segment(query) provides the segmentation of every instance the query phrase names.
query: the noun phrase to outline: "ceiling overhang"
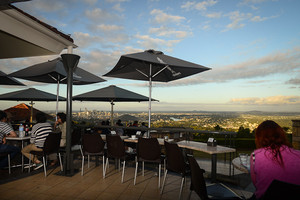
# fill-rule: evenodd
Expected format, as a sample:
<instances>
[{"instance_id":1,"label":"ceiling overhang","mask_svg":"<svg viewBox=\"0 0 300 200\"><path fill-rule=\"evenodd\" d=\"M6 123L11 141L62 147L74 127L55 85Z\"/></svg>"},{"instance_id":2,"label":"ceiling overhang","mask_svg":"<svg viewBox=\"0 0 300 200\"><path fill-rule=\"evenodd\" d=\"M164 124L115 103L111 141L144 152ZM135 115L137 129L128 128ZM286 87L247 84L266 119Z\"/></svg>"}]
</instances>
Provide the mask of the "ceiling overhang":
<instances>
[{"instance_id":1,"label":"ceiling overhang","mask_svg":"<svg viewBox=\"0 0 300 200\"><path fill-rule=\"evenodd\" d=\"M40 21L26 13L10 5L5 6L0 6L0 42L1 46L0 51L0 59L14 58L21 57L41 56L46 55L55 55L60 54L63 49L70 48L76 48L77 46L73 43L73 39L66 35L62 33L53 27Z\"/></svg>"}]
</instances>

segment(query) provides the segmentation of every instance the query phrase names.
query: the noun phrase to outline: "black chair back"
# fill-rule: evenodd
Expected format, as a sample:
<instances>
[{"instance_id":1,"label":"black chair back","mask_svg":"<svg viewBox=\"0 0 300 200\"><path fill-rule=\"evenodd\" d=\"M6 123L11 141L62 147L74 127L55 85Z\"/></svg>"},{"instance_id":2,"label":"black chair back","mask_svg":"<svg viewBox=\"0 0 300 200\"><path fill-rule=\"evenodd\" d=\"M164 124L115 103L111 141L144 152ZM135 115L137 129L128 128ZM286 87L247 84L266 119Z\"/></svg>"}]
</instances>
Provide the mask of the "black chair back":
<instances>
[{"instance_id":1,"label":"black chair back","mask_svg":"<svg viewBox=\"0 0 300 200\"><path fill-rule=\"evenodd\" d=\"M77 128L72 131L71 146L80 144L81 138L81 129L79 128Z\"/></svg>"},{"instance_id":2,"label":"black chair back","mask_svg":"<svg viewBox=\"0 0 300 200\"><path fill-rule=\"evenodd\" d=\"M125 156L125 147L124 143L119 135L108 135L106 136L107 148L107 154L109 157L120 158L124 158Z\"/></svg>"},{"instance_id":3,"label":"black chair back","mask_svg":"<svg viewBox=\"0 0 300 200\"><path fill-rule=\"evenodd\" d=\"M160 162L161 160L161 149L158 141L157 138L138 138L137 151L138 159L142 161L153 161Z\"/></svg>"},{"instance_id":4,"label":"black chair back","mask_svg":"<svg viewBox=\"0 0 300 200\"><path fill-rule=\"evenodd\" d=\"M82 140L83 151L89 153L98 153L103 151L104 149L104 145L105 145L103 140L100 134L96 133L97 134L84 134Z\"/></svg>"},{"instance_id":5,"label":"black chair back","mask_svg":"<svg viewBox=\"0 0 300 200\"><path fill-rule=\"evenodd\" d=\"M61 136L61 132L57 133L50 133L47 137L44 143L43 151L45 155L48 155L53 153L57 153L59 151L60 145Z\"/></svg>"},{"instance_id":6,"label":"black chair back","mask_svg":"<svg viewBox=\"0 0 300 200\"><path fill-rule=\"evenodd\" d=\"M275 179L272 182L265 193L261 199L262 200L282 200L282 199L286 200L291 199L296 199L300 198L300 185L297 185L281 181Z\"/></svg>"},{"instance_id":7,"label":"black chair back","mask_svg":"<svg viewBox=\"0 0 300 200\"><path fill-rule=\"evenodd\" d=\"M185 161L183 154L181 150L176 143L170 143L165 141L164 143L166 151L166 168L170 171L172 171L178 173L182 175L185 175L188 167L186 162Z\"/></svg>"},{"instance_id":8,"label":"black chair back","mask_svg":"<svg viewBox=\"0 0 300 200\"><path fill-rule=\"evenodd\" d=\"M205 171L199 167L198 163L197 162L193 156L188 156L188 161L190 166L191 174L191 183L190 190L195 191L199 196L201 200L207 200L208 198L206 185L205 180L203 175Z\"/></svg>"}]
</instances>

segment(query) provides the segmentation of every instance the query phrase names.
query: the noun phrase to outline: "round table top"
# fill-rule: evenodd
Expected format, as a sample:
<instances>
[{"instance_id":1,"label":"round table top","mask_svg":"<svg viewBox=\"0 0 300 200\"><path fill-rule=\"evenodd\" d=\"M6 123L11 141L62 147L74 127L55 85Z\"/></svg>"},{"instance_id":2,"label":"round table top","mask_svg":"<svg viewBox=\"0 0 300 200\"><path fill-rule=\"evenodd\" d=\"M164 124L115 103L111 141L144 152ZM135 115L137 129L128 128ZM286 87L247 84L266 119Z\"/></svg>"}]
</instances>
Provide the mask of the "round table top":
<instances>
[{"instance_id":1,"label":"round table top","mask_svg":"<svg viewBox=\"0 0 300 200\"><path fill-rule=\"evenodd\" d=\"M233 159L232 162L233 166L239 170L246 173L250 173L250 155L249 157L249 161L247 162L247 166L243 165L241 162L239 157Z\"/></svg>"}]
</instances>

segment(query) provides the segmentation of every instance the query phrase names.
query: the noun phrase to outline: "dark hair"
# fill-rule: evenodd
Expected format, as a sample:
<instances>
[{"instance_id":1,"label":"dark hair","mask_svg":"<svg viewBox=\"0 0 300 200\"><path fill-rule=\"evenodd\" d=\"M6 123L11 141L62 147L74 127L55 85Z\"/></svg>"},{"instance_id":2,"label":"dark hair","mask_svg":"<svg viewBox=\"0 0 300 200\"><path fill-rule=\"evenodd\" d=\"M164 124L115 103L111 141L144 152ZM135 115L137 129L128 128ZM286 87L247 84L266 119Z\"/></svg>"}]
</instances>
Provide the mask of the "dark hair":
<instances>
[{"instance_id":1,"label":"dark hair","mask_svg":"<svg viewBox=\"0 0 300 200\"><path fill-rule=\"evenodd\" d=\"M1 110L0 113L0 120L5 119L3 118L7 118L7 113Z\"/></svg>"},{"instance_id":2,"label":"dark hair","mask_svg":"<svg viewBox=\"0 0 300 200\"><path fill-rule=\"evenodd\" d=\"M37 123L45 123L47 121L47 117L45 113L40 112L36 114L36 119Z\"/></svg>"},{"instance_id":3,"label":"dark hair","mask_svg":"<svg viewBox=\"0 0 300 200\"><path fill-rule=\"evenodd\" d=\"M121 123L121 119L118 119L117 123L115 123L119 126L123 126L122 121Z\"/></svg>"},{"instance_id":4,"label":"dark hair","mask_svg":"<svg viewBox=\"0 0 300 200\"><path fill-rule=\"evenodd\" d=\"M262 122L257 128L255 132L255 143L257 148L270 148L271 151L273 155L273 159L281 165L283 165L283 162L282 157L280 151L280 147L283 145L287 145L285 146L291 147L291 146L287 139L285 131L275 122L271 120L267 120L263 122Z\"/></svg>"},{"instance_id":5,"label":"dark hair","mask_svg":"<svg viewBox=\"0 0 300 200\"><path fill-rule=\"evenodd\" d=\"M66 121L66 114L64 113L57 113L57 115L61 120L63 123Z\"/></svg>"}]
</instances>

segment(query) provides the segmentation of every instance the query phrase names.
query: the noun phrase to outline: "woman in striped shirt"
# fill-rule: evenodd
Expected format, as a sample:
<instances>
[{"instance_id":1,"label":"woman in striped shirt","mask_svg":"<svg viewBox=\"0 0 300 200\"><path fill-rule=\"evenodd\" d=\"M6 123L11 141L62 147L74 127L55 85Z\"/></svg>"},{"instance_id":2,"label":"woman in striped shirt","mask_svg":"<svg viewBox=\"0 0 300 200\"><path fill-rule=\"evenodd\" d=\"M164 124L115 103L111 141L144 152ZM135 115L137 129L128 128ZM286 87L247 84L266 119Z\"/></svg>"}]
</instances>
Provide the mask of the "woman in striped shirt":
<instances>
[{"instance_id":1,"label":"woman in striped shirt","mask_svg":"<svg viewBox=\"0 0 300 200\"><path fill-rule=\"evenodd\" d=\"M29 160L30 156L30 151L42 151L44 146L44 141L45 143L46 138L52 131L52 127L50 123L46 122L47 120L47 118L45 114L41 112L36 114L36 118L37 124L35 124L32 128L30 142L31 144L28 145L22 149L22 154L28 158ZM38 169L43 166L42 162L35 156L32 155L31 158L32 162L36 164L36 168L34 169Z\"/></svg>"}]
</instances>

